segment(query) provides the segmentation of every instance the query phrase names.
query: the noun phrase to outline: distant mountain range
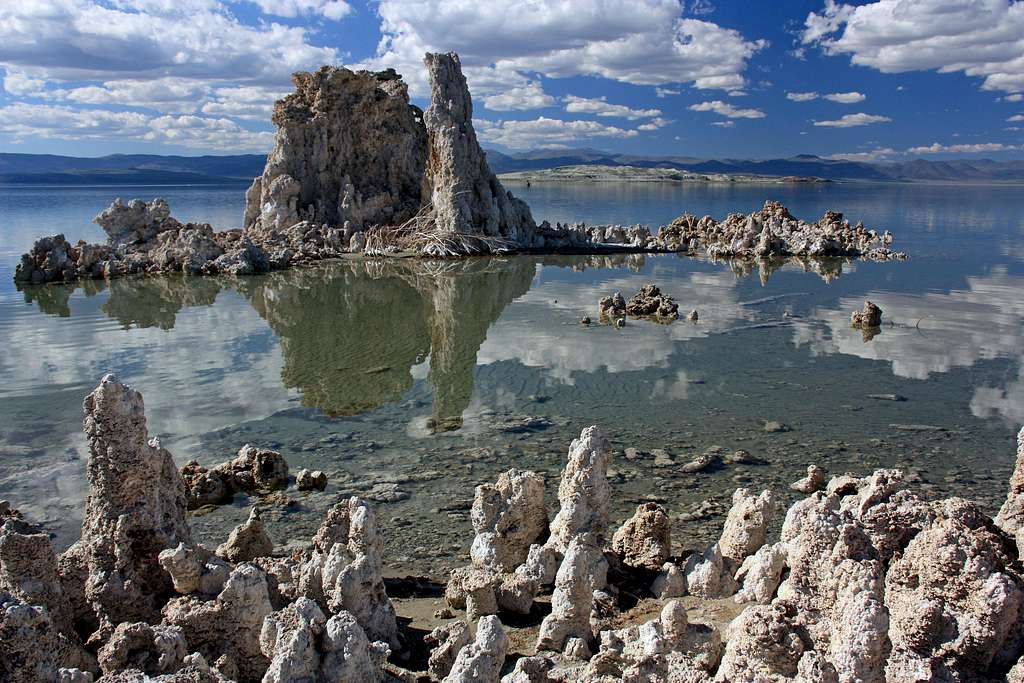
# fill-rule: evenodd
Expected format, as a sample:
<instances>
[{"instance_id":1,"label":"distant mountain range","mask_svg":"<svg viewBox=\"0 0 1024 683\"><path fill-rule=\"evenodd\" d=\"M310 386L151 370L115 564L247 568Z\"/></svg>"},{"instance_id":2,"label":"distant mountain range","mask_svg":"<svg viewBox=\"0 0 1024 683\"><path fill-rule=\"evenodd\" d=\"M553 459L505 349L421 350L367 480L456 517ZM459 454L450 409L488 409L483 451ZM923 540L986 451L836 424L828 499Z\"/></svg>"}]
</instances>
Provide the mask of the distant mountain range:
<instances>
[{"instance_id":1,"label":"distant mountain range","mask_svg":"<svg viewBox=\"0 0 1024 683\"><path fill-rule=\"evenodd\" d=\"M612 153L589 149L562 149L507 154L489 149L487 155L491 168L497 173L538 170L577 165L625 166L687 170L696 173L749 174L768 176L792 176L817 177L834 180L912 181L1024 181L1024 161L995 161L988 159L930 161L921 159L902 162L864 162L830 159L809 155L767 160L712 159L678 156L643 156ZM96 158L86 158L30 154L0 153L0 184L112 185L123 184L211 184L247 182L264 171L265 155L206 156L114 155Z\"/></svg>"},{"instance_id":2,"label":"distant mountain range","mask_svg":"<svg viewBox=\"0 0 1024 683\"><path fill-rule=\"evenodd\" d=\"M157 184L162 185L185 184L217 184L231 182L248 182L262 173L266 158L262 155L204 156L116 155L94 158L86 158L51 155L0 153L0 184L116 185L127 184Z\"/></svg>"}]
</instances>

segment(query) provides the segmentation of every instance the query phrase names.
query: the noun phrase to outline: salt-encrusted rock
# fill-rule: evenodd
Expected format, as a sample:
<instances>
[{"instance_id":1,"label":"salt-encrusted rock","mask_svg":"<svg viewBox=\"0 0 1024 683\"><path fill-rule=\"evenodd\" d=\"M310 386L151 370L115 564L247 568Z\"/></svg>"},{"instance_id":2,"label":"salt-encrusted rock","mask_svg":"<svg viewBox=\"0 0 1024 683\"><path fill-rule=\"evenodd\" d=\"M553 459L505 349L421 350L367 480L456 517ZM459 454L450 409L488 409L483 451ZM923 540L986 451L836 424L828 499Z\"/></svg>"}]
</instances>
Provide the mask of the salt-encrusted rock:
<instances>
[{"instance_id":1,"label":"salt-encrusted rock","mask_svg":"<svg viewBox=\"0 0 1024 683\"><path fill-rule=\"evenodd\" d=\"M230 533L228 540L217 548L216 554L227 561L235 563L250 561L258 557L271 555L273 551L273 542L270 538L262 522L257 508L253 506L247 521L235 527Z\"/></svg>"},{"instance_id":2,"label":"salt-encrusted rock","mask_svg":"<svg viewBox=\"0 0 1024 683\"><path fill-rule=\"evenodd\" d=\"M472 120L472 103L458 54L428 53L424 58L431 89L431 104L423 116L428 139L427 184L438 230L442 234L480 235L505 240L511 245L531 244L535 225L528 206L505 190L490 169L483 151L477 141Z\"/></svg>"},{"instance_id":3,"label":"salt-encrusted rock","mask_svg":"<svg viewBox=\"0 0 1024 683\"><path fill-rule=\"evenodd\" d=\"M208 505L218 505L230 501L234 492L220 474L200 465L197 460L189 460L180 470L180 475L188 490L188 509L194 509Z\"/></svg>"},{"instance_id":4,"label":"salt-encrusted rock","mask_svg":"<svg viewBox=\"0 0 1024 683\"><path fill-rule=\"evenodd\" d=\"M152 626L141 622L126 622L118 625L109 639L98 652L98 662L104 674L111 674L126 669L137 669L149 675L157 675L176 671L183 666L183 659L188 653L185 635L179 627L163 625Z\"/></svg>"},{"instance_id":5,"label":"salt-encrusted rock","mask_svg":"<svg viewBox=\"0 0 1024 683\"><path fill-rule=\"evenodd\" d=\"M813 493L821 489L826 484L826 475L824 470L816 465L808 465L807 472L807 476L790 485L791 489L799 492L808 494Z\"/></svg>"},{"instance_id":6,"label":"salt-encrusted rock","mask_svg":"<svg viewBox=\"0 0 1024 683\"><path fill-rule=\"evenodd\" d=\"M264 683L288 683L296 681L308 681L316 683L334 681L364 681L371 683L384 680L382 666L389 653L387 645L379 642L371 643L352 615L344 611L328 619L312 599L300 598L293 603L265 617L260 637L260 644L263 654L270 659L270 664L262 679Z\"/></svg>"},{"instance_id":7,"label":"salt-encrusted rock","mask_svg":"<svg viewBox=\"0 0 1024 683\"><path fill-rule=\"evenodd\" d=\"M313 599L323 600L332 613L346 610L351 613L369 638L386 642L392 647L398 648L397 626L394 609L385 591L382 573L383 540L378 536L373 510L366 501L353 497L334 506L314 538L314 553L301 570L303 577L300 581L304 595Z\"/></svg>"},{"instance_id":8,"label":"salt-encrusted rock","mask_svg":"<svg viewBox=\"0 0 1024 683\"><path fill-rule=\"evenodd\" d=\"M65 601L62 583L58 572L57 561L49 536L40 528L24 520L17 510L13 510L4 501L0 508L0 591L4 591L28 604L45 607L54 626L63 634L72 635L72 616Z\"/></svg>"},{"instance_id":9,"label":"salt-encrusted rock","mask_svg":"<svg viewBox=\"0 0 1024 683\"><path fill-rule=\"evenodd\" d=\"M508 646L508 639L497 616L486 616L479 619L475 640L461 649L448 675L443 679L445 683L498 683Z\"/></svg>"},{"instance_id":10,"label":"salt-encrusted rock","mask_svg":"<svg viewBox=\"0 0 1024 683\"><path fill-rule=\"evenodd\" d=\"M778 606L752 606L747 608L729 624L729 635L715 679L719 683L767 681L790 681L797 675L799 661L807 649L799 636L786 619L785 608Z\"/></svg>"},{"instance_id":11,"label":"salt-encrusted rock","mask_svg":"<svg viewBox=\"0 0 1024 683\"><path fill-rule=\"evenodd\" d=\"M251 493L263 493L286 488L288 481L288 464L281 454L275 451L262 449L246 444L238 452L235 458L215 467L214 471L223 478L230 490Z\"/></svg>"},{"instance_id":12,"label":"salt-encrusted rock","mask_svg":"<svg viewBox=\"0 0 1024 683\"><path fill-rule=\"evenodd\" d=\"M0 679L6 683L35 683L58 680L58 668L66 667L90 668L83 663L84 658L79 648L58 632L45 607L31 605L8 593L0 590Z\"/></svg>"},{"instance_id":13,"label":"salt-encrusted rock","mask_svg":"<svg viewBox=\"0 0 1024 683\"><path fill-rule=\"evenodd\" d=\"M211 597L215 596L222 590L232 568L223 560L201 545L187 546L182 542L175 548L161 551L158 557L159 563L170 575L175 591L183 595L198 593Z\"/></svg>"},{"instance_id":14,"label":"salt-encrusted rock","mask_svg":"<svg viewBox=\"0 0 1024 683\"><path fill-rule=\"evenodd\" d=\"M431 679L439 681L448 675L461 649L470 643L470 628L464 621L455 621L448 624L435 628L424 639L428 645L434 646L429 657L428 670Z\"/></svg>"},{"instance_id":15,"label":"salt-encrusted rock","mask_svg":"<svg viewBox=\"0 0 1024 683\"><path fill-rule=\"evenodd\" d=\"M986 516L971 503L954 498L936 504L938 518L910 541L902 555L894 560L885 577L885 601L891 621L887 634L892 648L885 670L888 680L982 680L992 665L1004 669L1013 663L1021 646L1021 636L1018 622L1024 595L1019 577L1009 565L1014 560Z\"/></svg>"},{"instance_id":16,"label":"salt-encrusted rock","mask_svg":"<svg viewBox=\"0 0 1024 683\"><path fill-rule=\"evenodd\" d=\"M534 656L530 657L521 657L516 660L515 666L512 671L501 679L501 683L555 683L555 680L548 675L553 666L553 662L548 658L541 656Z\"/></svg>"},{"instance_id":17,"label":"salt-encrusted rock","mask_svg":"<svg viewBox=\"0 0 1024 683\"><path fill-rule=\"evenodd\" d=\"M564 553L571 541L580 534L589 533L598 547L603 545L609 522L611 491L607 478L607 470L611 460L611 447L609 441L597 426L584 428L579 438L574 440L570 446L568 458L560 480L558 495L560 509L551 524L551 534L547 543L560 553Z\"/></svg>"},{"instance_id":18,"label":"salt-encrusted rock","mask_svg":"<svg viewBox=\"0 0 1024 683\"><path fill-rule=\"evenodd\" d=\"M530 548L525 562L516 569L516 573L534 581L539 585L548 586L553 583L559 566L559 554L554 548L548 545L533 544Z\"/></svg>"},{"instance_id":19,"label":"salt-encrusted rock","mask_svg":"<svg viewBox=\"0 0 1024 683\"><path fill-rule=\"evenodd\" d=\"M875 303L865 300L862 311L856 311L851 314L851 325L856 328L875 328L881 325L883 311Z\"/></svg>"},{"instance_id":20,"label":"salt-encrusted rock","mask_svg":"<svg viewBox=\"0 0 1024 683\"><path fill-rule=\"evenodd\" d=\"M84 402L85 415L84 426L89 445L87 476L90 485L80 542L85 566L88 570L85 592L104 630L111 631L120 622L157 621L161 602L173 589L170 579L157 562L160 551L190 542L190 531L185 518L186 504L185 487L170 455L155 438L149 442L142 395L108 374Z\"/></svg>"},{"instance_id":21,"label":"salt-encrusted rock","mask_svg":"<svg viewBox=\"0 0 1024 683\"><path fill-rule=\"evenodd\" d=\"M690 682L709 681L721 657L721 638L717 630L700 624L689 624L685 608L679 601L671 600L663 608L659 618L619 630L606 630L601 633L601 647L588 666L582 678L590 683L611 683L619 681L669 681Z\"/></svg>"},{"instance_id":22,"label":"salt-encrusted rock","mask_svg":"<svg viewBox=\"0 0 1024 683\"><path fill-rule=\"evenodd\" d=\"M671 554L671 527L669 517L664 507L655 503L645 503L638 506L634 516L627 520L614 535L612 543L613 551L620 556L625 564L634 567L643 567L656 570L661 568Z\"/></svg>"},{"instance_id":23,"label":"salt-encrusted rock","mask_svg":"<svg viewBox=\"0 0 1024 683\"><path fill-rule=\"evenodd\" d=\"M1009 490L1006 500L1001 507L995 519L995 524L1012 537L1017 537L1024 525L1024 427L1022 427L1017 436L1018 447L1015 467L1011 476ZM1024 553L1024 548L1018 551Z\"/></svg>"},{"instance_id":24,"label":"salt-encrusted rock","mask_svg":"<svg viewBox=\"0 0 1024 683\"><path fill-rule=\"evenodd\" d=\"M206 661L213 662L226 675L233 677L218 661L231 662L237 669L240 683L260 680L269 663L260 648L260 635L264 619L272 610L265 573L253 564L241 564L232 571L222 591L212 601L193 596L177 597L168 602L162 611L164 623L178 627L185 633L190 650L198 651Z\"/></svg>"},{"instance_id":25,"label":"salt-encrusted rock","mask_svg":"<svg viewBox=\"0 0 1024 683\"><path fill-rule=\"evenodd\" d=\"M769 545L764 545L753 554L747 557L735 575L735 581L742 585L734 597L735 602L739 603L752 602L759 604L766 604L771 601L780 582L786 559L786 550L781 542Z\"/></svg>"},{"instance_id":26,"label":"salt-encrusted rock","mask_svg":"<svg viewBox=\"0 0 1024 683\"><path fill-rule=\"evenodd\" d=\"M591 610L594 600L594 591L606 585L607 563L593 534L581 534L573 538L565 552L564 558L556 576L554 592L551 601L551 613L544 618L538 635L537 650L561 650L568 638L581 638L589 642L594 636L591 624Z\"/></svg>"},{"instance_id":27,"label":"salt-encrusted rock","mask_svg":"<svg viewBox=\"0 0 1024 683\"><path fill-rule=\"evenodd\" d=\"M641 317L651 316L664 320L673 320L678 318L678 305L671 297L665 296L655 284L647 284L625 304L626 312L632 316Z\"/></svg>"},{"instance_id":28,"label":"salt-encrusted rock","mask_svg":"<svg viewBox=\"0 0 1024 683\"><path fill-rule=\"evenodd\" d=\"M138 199L133 199L126 205L119 197L106 209L96 216L94 220L105 232L111 245L134 245L152 241L163 231L176 228L180 225L171 218L169 205L165 199L157 198L148 203Z\"/></svg>"},{"instance_id":29,"label":"salt-encrusted rock","mask_svg":"<svg viewBox=\"0 0 1024 683\"><path fill-rule=\"evenodd\" d=\"M604 297L599 300L599 313L601 318L620 318L626 315L626 302L621 293L617 291L610 297Z\"/></svg>"},{"instance_id":30,"label":"salt-encrusted rock","mask_svg":"<svg viewBox=\"0 0 1024 683\"><path fill-rule=\"evenodd\" d=\"M714 543L701 553L694 553L688 557L683 570L686 580L686 586L689 594L704 598L714 598L732 595L735 590L735 584L732 578L731 572L723 555L719 543Z\"/></svg>"},{"instance_id":31,"label":"salt-encrusted rock","mask_svg":"<svg viewBox=\"0 0 1024 683\"><path fill-rule=\"evenodd\" d=\"M278 130L262 176L256 178L247 193L243 228L256 242L267 238L269 233L283 231L303 220L355 231L374 225L398 225L410 219L424 203L423 186L427 157L427 134L416 108L410 106L406 85L392 69L377 73L325 66L313 73L301 72L293 75L295 91L276 103L272 119Z\"/></svg>"},{"instance_id":32,"label":"salt-encrusted rock","mask_svg":"<svg viewBox=\"0 0 1024 683\"><path fill-rule=\"evenodd\" d=\"M745 488L735 490L732 499L733 503L726 520L718 545L722 556L738 564L764 544L769 523L774 510L774 501L770 490L763 491L759 496L755 496Z\"/></svg>"},{"instance_id":33,"label":"salt-encrusted rock","mask_svg":"<svg viewBox=\"0 0 1024 683\"><path fill-rule=\"evenodd\" d=\"M36 284L55 281L71 282L77 278L78 272L74 248L68 243L63 234L39 238L35 241L30 251L22 256L20 262L16 267L14 277L16 281Z\"/></svg>"},{"instance_id":34,"label":"salt-encrusted rock","mask_svg":"<svg viewBox=\"0 0 1024 683\"><path fill-rule=\"evenodd\" d=\"M299 490L318 490L322 491L326 488L328 479L327 474L320 470L315 470L301 469L296 475L296 485Z\"/></svg>"},{"instance_id":35,"label":"salt-encrusted rock","mask_svg":"<svg viewBox=\"0 0 1024 683\"><path fill-rule=\"evenodd\" d=\"M93 683L94 679L92 672L82 670L76 667L62 668L58 670L57 679L57 683Z\"/></svg>"},{"instance_id":36,"label":"salt-encrusted rock","mask_svg":"<svg viewBox=\"0 0 1024 683\"><path fill-rule=\"evenodd\" d=\"M651 587L651 591L655 597L662 599L675 598L687 595L686 577L682 569L676 564L672 562L666 562L662 566L659 574L654 581Z\"/></svg>"},{"instance_id":37,"label":"salt-encrusted rock","mask_svg":"<svg viewBox=\"0 0 1024 683\"><path fill-rule=\"evenodd\" d=\"M473 563L505 572L512 571L526 560L531 545L541 540L548 528L548 519L544 501L544 481L542 476L534 472L512 469L501 474L494 485L486 484L477 487L471 512L471 519L476 535L470 552Z\"/></svg>"}]
</instances>

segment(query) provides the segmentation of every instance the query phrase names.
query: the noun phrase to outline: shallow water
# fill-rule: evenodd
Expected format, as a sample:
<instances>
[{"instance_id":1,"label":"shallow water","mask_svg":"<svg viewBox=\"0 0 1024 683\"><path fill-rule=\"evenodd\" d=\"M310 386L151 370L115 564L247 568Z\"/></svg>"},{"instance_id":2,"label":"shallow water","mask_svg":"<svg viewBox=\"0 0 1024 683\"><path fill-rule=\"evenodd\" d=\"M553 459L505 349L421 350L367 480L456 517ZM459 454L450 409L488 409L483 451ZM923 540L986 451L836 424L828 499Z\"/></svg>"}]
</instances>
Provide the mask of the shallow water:
<instances>
[{"instance_id":1,"label":"shallow water","mask_svg":"<svg viewBox=\"0 0 1024 683\"><path fill-rule=\"evenodd\" d=\"M240 220L244 188L1 188L0 197L0 335L6 342L0 365L0 496L47 525L63 547L77 536L85 490L81 401L105 372L115 372L145 395L150 428L180 461L220 462L246 442L282 450L293 469L316 466L331 475L326 493L290 494L292 506L272 506L264 515L279 546L308 539L327 507L353 492L376 499L393 569L435 575L465 559L472 536L467 514L474 487L512 466L547 471L550 503L569 441L587 424L601 424L618 450L613 467L617 520L643 500L664 501L672 513L677 546L693 546L717 534L735 486L774 487L785 505L795 497L787 488L813 462L835 473L899 465L928 493L971 497L993 512L1003 498L1013 459L1015 430L1024 419L1024 195L1019 188L849 184L773 186L536 183L511 189L528 199L538 219L662 224L686 210L701 215L754 210L767 198L779 199L796 215L812 219L831 207L896 235L896 247L912 254L906 263L847 263L826 278L795 263L769 274L687 257L512 257L448 262L347 260L252 278L157 277L16 289L11 279L15 261L37 235L62 231L72 240L101 238L89 220L115 196L167 196L176 217L230 227ZM650 281L701 315L698 324L631 321L622 329L577 322L615 289L628 295ZM238 497L235 504L193 516L199 538L219 543L252 501ZM684 474L680 466L711 449L725 455L744 448L767 465L721 465L699 474ZM886 325L867 342L847 321L866 296L884 308ZM783 422L791 430L769 434L765 421Z\"/></svg>"}]
</instances>

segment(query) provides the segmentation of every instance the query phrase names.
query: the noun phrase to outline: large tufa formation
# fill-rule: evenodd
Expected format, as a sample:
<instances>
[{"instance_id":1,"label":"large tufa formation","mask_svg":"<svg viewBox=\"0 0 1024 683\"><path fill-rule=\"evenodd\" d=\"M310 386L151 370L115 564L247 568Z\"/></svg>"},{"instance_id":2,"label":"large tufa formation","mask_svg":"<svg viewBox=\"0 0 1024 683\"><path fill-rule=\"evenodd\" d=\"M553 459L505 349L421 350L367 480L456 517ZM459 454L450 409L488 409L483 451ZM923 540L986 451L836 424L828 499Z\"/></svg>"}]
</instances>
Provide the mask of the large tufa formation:
<instances>
[{"instance_id":1,"label":"large tufa formation","mask_svg":"<svg viewBox=\"0 0 1024 683\"><path fill-rule=\"evenodd\" d=\"M1010 489L1006 500L995 519L995 523L1005 532L1016 540L1019 553L1024 546L1024 428L1022 428L1017 437L1018 447L1015 468L1010 481Z\"/></svg>"},{"instance_id":2,"label":"large tufa formation","mask_svg":"<svg viewBox=\"0 0 1024 683\"><path fill-rule=\"evenodd\" d=\"M477 140L472 121L472 102L458 55L453 54L428 53L425 58L431 89L431 104L424 115L429 144L427 175L437 229L443 234L481 235L505 240L509 247L529 245L535 225L528 206L505 190L488 166L485 155Z\"/></svg>"},{"instance_id":3,"label":"large tufa formation","mask_svg":"<svg viewBox=\"0 0 1024 683\"><path fill-rule=\"evenodd\" d=\"M444 255L457 251L528 247L535 227L528 206L508 193L490 170L473 128L471 97L456 54L426 54L425 61L431 86L431 105L424 114L409 103L407 87L393 70L376 73L327 66L314 73L295 73L296 91L275 104L273 120L279 129L264 171L247 192L244 225L246 233L256 242L276 241L278 235L300 223L341 229L343 244L354 249L385 253L390 249L403 248Z\"/></svg>"}]
</instances>

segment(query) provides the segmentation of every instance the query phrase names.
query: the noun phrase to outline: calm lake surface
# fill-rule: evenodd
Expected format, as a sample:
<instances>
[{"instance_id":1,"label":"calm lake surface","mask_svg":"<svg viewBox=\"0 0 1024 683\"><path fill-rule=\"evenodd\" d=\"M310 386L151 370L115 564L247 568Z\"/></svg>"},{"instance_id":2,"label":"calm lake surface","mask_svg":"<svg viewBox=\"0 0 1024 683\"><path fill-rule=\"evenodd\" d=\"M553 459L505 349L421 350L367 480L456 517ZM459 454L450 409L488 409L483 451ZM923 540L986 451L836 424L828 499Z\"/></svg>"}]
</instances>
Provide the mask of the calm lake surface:
<instances>
[{"instance_id":1,"label":"calm lake surface","mask_svg":"<svg viewBox=\"0 0 1024 683\"><path fill-rule=\"evenodd\" d=\"M586 425L601 424L618 450L613 466L617 520L647 499L666 503L672 516L677 547L690 547L718 535L734 487L773 487L786 506L797 496L787 489L812 462L835 474L897 465L929 495L962 495L979 501L993 514L1005 495L1024 407L1024 190L1018 187L845 184L774 186L633 184L509 186L530 203L537 220L664 224L685 211L700 215L755 210L771 197L802 218L817 218L828 208L895 234L897 247L911 254L907 263L851 263L826 277L793 264L770 274L688 257L512 257L448 262L347 260L249 278L152 277L17 289L12 281L14 265L36 236L63 232L71 241L104 237L90 220L115 197L167 197L175 217L230 227L241 223L244 187L0 188L0 496L50 528L62 548L77 538L85 494L81 401L105 373L113 371L144 394L150 429L179 461L221 462L247 442L281 450L292 466L327 470L331 481L326 493L288 492L292 505L269 504L263 515L278 546L307 540L327 507L353 493L375 499L392 569L435 575L467 560L472 534L467 512L476 486L512 466L548 472L550 503L570 440ZM701 316L698 324L631 321L623 328L578 324L584 313L596 319L597 299L620 289L627 297L649 281ZM219 543L254 501L239 496L232 505L195 514L193 524L201 540ZM723 456L744 448L767 465L721 464L701 474L684 474L680 466L711 449ZM885 309L883 332L867 341L847 321L867 297ZM791 430L769 434L765 421L783 422Z\"/></svg>"}]
</instances>

